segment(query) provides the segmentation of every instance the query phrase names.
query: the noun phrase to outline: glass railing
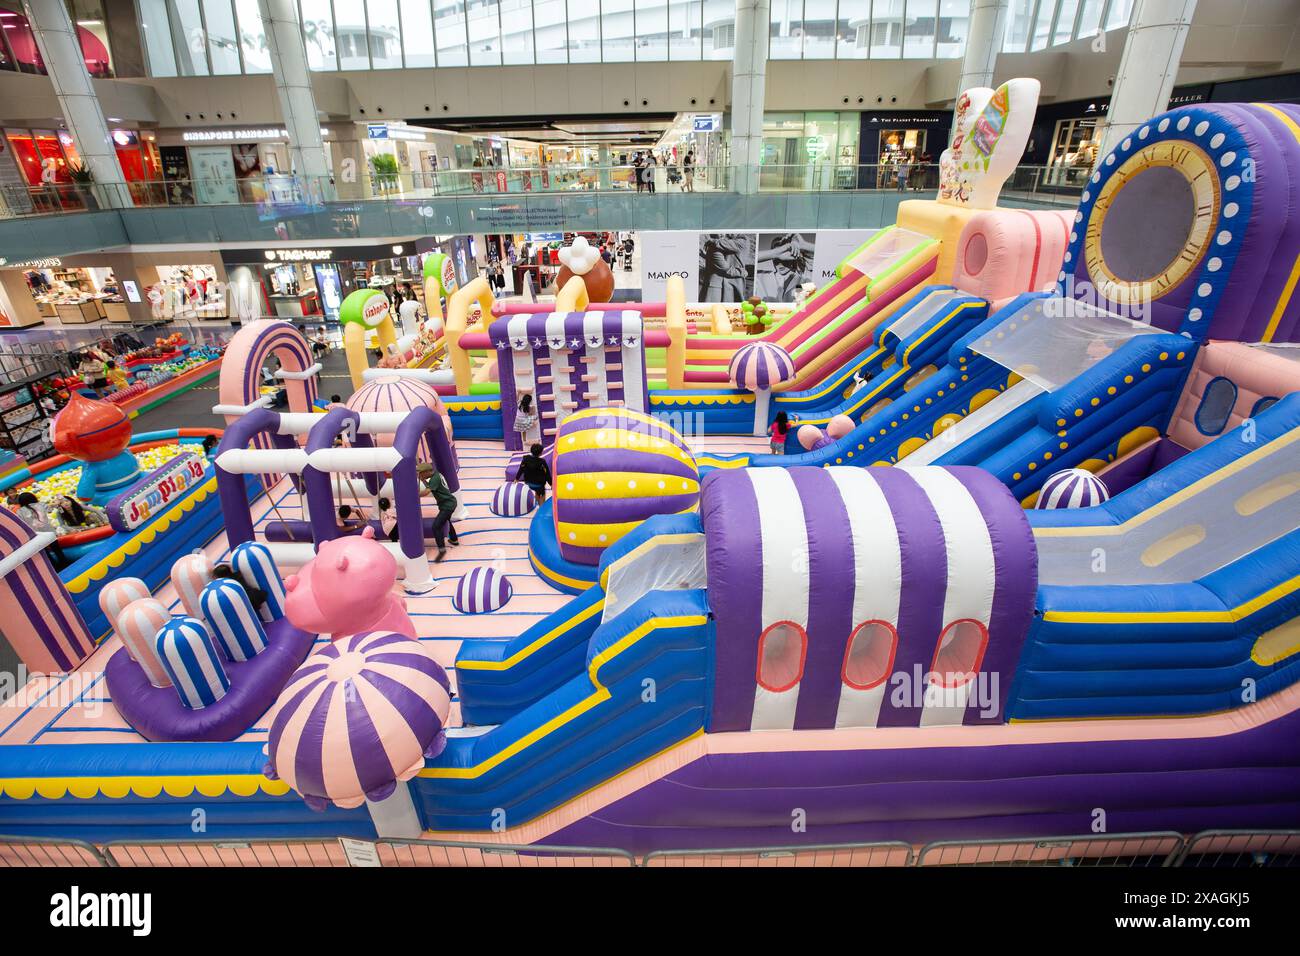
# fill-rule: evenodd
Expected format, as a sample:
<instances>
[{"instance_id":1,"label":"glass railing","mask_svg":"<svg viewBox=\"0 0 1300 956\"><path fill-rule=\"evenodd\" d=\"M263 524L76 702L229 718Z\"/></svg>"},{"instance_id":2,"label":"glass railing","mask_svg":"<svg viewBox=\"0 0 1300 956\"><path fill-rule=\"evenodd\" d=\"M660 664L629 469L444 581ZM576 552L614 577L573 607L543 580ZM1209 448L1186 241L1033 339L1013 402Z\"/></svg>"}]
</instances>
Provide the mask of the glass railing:
<instances>
[{"instance_id":1,"label":"glass railing","mask_svg":"<svg viewBox=\"0 0 1300 956\"><path fill-rule=\"evenodd\" d=\"M0 218L154 207L254 206L264 217L323 211L338 203L403 202L442 198L489 197L519 199L545 195L568 196L591 193L623 195L890 192L933 196L940 178L936 163L910 165L901 181L897 165L803 165L697 166L689 172L669 164L640 169L629 166L598 167L565 165L531 168L468 168L372 175L361 179L272 175L236 180L196 179L94 184L54 183L32 186L0 185ZM1018 204L1074 206L1087 176L1067 176L1055 167L1023 166L1016 169L1003 190L1004 202Z\"/></svg>"}]
</instances>

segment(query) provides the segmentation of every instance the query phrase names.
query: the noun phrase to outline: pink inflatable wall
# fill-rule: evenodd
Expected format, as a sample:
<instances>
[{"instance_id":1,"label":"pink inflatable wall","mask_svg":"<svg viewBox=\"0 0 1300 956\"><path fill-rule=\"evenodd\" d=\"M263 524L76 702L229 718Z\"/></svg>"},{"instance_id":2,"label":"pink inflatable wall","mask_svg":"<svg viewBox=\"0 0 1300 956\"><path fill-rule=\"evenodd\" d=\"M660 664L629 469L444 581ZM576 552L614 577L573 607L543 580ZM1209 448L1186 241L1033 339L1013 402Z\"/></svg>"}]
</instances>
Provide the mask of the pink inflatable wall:
<instances>
[{"instance_id":1,"label":"pink inflatable wall","mask_svg":"<svg viewBox=\"0 0 1300 956\"><path fill-rule=\"evenodd\" d=\"M1009 209L993 209L974 215L963 229L959 239L952 283L962 290L989 300L993 310L999 308L1014 296L1026 292L1047 290L1056 284L1069 239L1073 211L1036 211Z\"/></svg>"}]
</instances>

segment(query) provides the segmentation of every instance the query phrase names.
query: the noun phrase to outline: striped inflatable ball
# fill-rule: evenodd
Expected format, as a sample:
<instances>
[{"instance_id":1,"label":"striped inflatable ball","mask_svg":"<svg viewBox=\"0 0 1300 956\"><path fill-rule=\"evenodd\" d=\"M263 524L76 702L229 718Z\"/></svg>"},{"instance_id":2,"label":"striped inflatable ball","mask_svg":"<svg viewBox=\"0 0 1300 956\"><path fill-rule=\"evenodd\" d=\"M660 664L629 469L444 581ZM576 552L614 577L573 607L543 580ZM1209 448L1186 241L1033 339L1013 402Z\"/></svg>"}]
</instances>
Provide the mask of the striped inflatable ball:
<instances>
[{"instance_id":1,"label":"striped inflatable ball","mask_svg":"<svg viewBox=\"0 0 1300 956\"><path fill-rule=\"evenodd\" d=\"M453 607L461 613L472 614L491 612L503 608L513 595L513 587L506 575L490 567L478 567L465 574L458 582L453 598Z\"/></svg>"},{"instance_id":2,"label":"striped inflatable ball","mask_svg":"<svg viewBox=\"0 0 1300 956\"><path fill-rule=\"evenodd\" d=\"M494 494L489 508L494 515L505 517L516 517L525 515L533 511L537 504L534 492L523 481L509 481L498 487Z\"/></svg>"},{"instance_id":3,"label":"striped inflatable ball","mask_svg":"<svg viewBox=\"0 0 1300 956\"><path fill-rule=\"evenodd\" d=\"M561 556L566 560L595 567L604 550L653 515L689 512L698 508L699 474L693 455L682 436L672 427L645 414L619 408L589 408L568 416L560 426L553 466L555 532Z\"/></svg>"},{"instance_id":4,"label":"striped inflatable ball","mask_svg":"<svg viewBox=\"0 0 1300 956\"><path fill-rule=\"evenodd\" d=\"M425 758L438 755L445 745L444 729L450 710L450 682L423 642L389 631L367 631L332 642L315 651L290 678L271 713L265 775L281 780L302 796L310 808L322 810L331 803L344 808L358 808L366 799L379 801L394 793L397 781L408 780L424 767Z\"/></svg>"},{"instance_id":5,"label":"striped inflatable ball","mask_svg":"<svg viewBox=\"0 0 1300 956\"><path fill-rule=\"evenodd\" d=\"M1109 492L1102 480L1085 469L1073 468L1056 472L1047 478L1040 491L1034 507L1040 510L1083 508L1099 505L1109 500Z\"/></svg>"},{"instance_id":6,"label":"striped inflatable ball","mask_svg":"<svg viewBox=\"0 0 1300 956\"><path fill-rule=\"evenodd\" d=\"M197 711L222 699L230 688L230 680L205 625L197 619L181 616L172 619L159 630L156 640L157 653L184 707Z\"/></svg>"}]
</instances>

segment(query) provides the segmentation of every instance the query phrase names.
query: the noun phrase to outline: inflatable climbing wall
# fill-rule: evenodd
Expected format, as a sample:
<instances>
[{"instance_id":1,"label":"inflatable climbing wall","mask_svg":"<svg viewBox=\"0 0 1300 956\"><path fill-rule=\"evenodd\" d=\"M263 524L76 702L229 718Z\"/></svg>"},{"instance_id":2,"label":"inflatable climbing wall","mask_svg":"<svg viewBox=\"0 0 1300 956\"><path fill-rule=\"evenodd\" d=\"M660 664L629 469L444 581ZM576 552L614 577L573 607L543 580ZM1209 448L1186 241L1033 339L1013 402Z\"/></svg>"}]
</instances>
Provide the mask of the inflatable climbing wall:
<instances>
[{"instance_id":1,"label":"inflatable climbing wall","mask_svg":"<svg viewBox=\"0 0 1300 956\"><path fill-rule=\"evenodd\" d=\"M499 319L489 326L489 336L498 356L504 434L507 449L517 449L535 441L550 445L560 424L572 413L591 406L614 406L640 412L649 410L644 356L642 318L639 312L628 310L517 315ZM514 425L522 395L532 394L537 420L522 440Z\"/></svg>"}]
</instances>

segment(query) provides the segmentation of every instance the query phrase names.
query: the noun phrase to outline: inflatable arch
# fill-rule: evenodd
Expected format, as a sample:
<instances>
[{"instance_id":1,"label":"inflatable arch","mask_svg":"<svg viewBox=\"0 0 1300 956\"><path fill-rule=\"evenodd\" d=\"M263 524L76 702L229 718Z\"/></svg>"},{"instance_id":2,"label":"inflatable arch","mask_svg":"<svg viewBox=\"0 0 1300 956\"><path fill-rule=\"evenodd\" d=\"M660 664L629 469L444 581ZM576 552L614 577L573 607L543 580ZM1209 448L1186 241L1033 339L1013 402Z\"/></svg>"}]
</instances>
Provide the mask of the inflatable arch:
<instances>
[{"instance_id":1,"label":"inflatable arch","mask_svg":"<svg viewBox=\"0 0 1300 956\"><path fill-rule=\"evenodd\" d=\"M5 621L5 634L18 656L29 669L41 672L64 672L72 670L86 660L95 649L94 640L64 584L43 552L44 542L27 524L7 509L0 507L0 613Z\"/></svg>"},{"instance_id":2,"label":"inflatable arch","mask_svg":"<svg viewBox=\"0 0 1300 956\"><path fill-rule=\"evenodd\" d=\"M354 389L359 389L363 385L365 371L370 367L366 349L367 333L374 329L381 349L386 352L390 345L397 346L398 342L389 301L386 295L378 289L364 288L350 293L340 305L339 320L343 328L344 348Z\"/></svg>"},{"instance_id":3,"label":"inflatable arch","mask_svg":"<svg viewBox=\"0 0 1300 956\"><path fill-rule=\"evenodd\" d=\"M423 265L424 304L426 312L430 319L435 319L441 324L444 319L442 303L443 298L449 298L459 288L453 259L444 253L433 253L426 258Z\"/></svg>"},{"instance_id":4,"label":"inflatable arch","mask_svg":"<svg viewBox=\"0 0 1300 956\"><path fill-rule=\"evenodd\" d=\"M294 412L310 412L317 397L316 374L320 368L313 360L310 345L296 327L284 320L262 319L243 326L231 340L222 363L219 381L219 405L212 411L225 416L228 427L260 403L261 369L267 358L273 355L281 362L280 376L287 391L289 409ZM269 435L258 434L255 447L266 449L273 447ZM273 486L280 476L268 474L260 477L266 488Z\"/></svg>"},{"instance_id":5,"label":"inflatable arch","mask_svg":"<svg viewBox=\"0 0 1300 956\"><path fill-rule=\"evenodd\" d=\"M467 395L471 393L472 371L469 353L460 347L460 338L469 328L469 312L471 304L478 302L481 313L480 325L486 327L495 300L485 277L478 276L457 290L449 297L444 334L456 385L456 395Z\"/></svg>"}]
</instances>

